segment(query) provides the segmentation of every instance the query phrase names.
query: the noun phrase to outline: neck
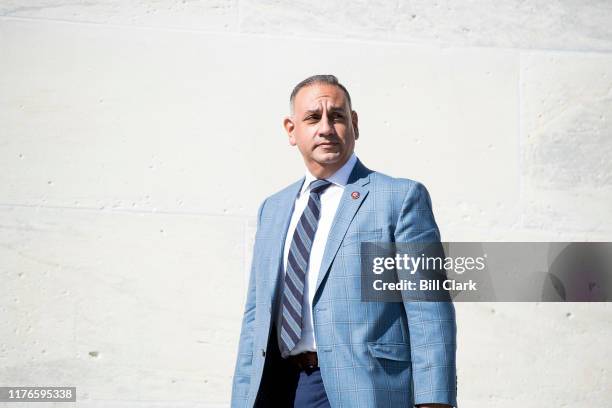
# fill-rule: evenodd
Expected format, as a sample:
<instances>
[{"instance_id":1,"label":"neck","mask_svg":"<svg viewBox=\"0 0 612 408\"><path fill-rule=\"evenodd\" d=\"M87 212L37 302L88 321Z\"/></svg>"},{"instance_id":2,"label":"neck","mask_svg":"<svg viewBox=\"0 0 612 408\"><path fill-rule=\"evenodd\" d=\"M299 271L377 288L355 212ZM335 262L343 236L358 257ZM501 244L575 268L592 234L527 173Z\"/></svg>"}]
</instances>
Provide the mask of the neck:
<instances>
[{"instance_id":1,"label":"neck","mask_svg":"<svg viewBox=\"0 0 612 408\"><path fill-rule=\"evenodd\" d=\"M341 162L322 165L323 164L313 161L306 163L306 166L310 173L318 179L326 179L330 177L342 167L347 162L350 156Z\"/></svg>"}]
</instances>

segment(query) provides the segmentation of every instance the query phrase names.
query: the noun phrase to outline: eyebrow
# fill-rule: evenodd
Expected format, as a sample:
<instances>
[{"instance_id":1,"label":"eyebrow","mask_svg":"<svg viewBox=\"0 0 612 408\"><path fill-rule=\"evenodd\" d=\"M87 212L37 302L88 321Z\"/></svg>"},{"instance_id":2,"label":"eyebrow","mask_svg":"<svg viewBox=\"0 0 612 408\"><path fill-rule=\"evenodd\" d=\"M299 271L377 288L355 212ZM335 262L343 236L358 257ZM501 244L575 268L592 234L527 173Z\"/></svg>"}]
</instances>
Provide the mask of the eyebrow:
<instances>
[{"instance_id":1,"label":"eyebrow","mask_svg":"<svg viewBox=\"0 0 612 408\"><path fill-rule=\"evenodd\" d=\"M328 110L332 113L345 113L345 111L343 107L332 107ZM305 117L312 114L319 114L321 111L321 109L317 108L318 109L308 110L306 111L304 115Z\"/></svg>"}]
</instances>

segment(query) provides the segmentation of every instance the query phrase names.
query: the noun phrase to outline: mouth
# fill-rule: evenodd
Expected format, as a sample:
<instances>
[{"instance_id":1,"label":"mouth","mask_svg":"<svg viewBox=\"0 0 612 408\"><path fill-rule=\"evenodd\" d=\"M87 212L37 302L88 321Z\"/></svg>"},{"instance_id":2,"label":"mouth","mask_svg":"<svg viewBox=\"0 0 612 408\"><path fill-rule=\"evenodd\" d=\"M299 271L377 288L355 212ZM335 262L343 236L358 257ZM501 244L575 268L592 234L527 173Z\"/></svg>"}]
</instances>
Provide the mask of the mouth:
<instances>
[{"instance_id":1,"label":"mouth","mask_svg":"<svg viewBox=\"0 0 612 408\"><path fill-rule=\"evenodd\" d=\"M340 143L334 142L324 142L316 145L316 147L326 147L335 146L339 144Z\"/></svg>"}]
</instances>

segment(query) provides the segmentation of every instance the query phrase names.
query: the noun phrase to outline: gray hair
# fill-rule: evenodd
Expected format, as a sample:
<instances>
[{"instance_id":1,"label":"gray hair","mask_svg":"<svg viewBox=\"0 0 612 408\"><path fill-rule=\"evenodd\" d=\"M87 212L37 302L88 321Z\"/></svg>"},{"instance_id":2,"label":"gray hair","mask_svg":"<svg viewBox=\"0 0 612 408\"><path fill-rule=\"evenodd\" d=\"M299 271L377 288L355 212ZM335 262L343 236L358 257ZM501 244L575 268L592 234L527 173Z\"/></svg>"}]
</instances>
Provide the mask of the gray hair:
<instances>
[{"instance_id":1,"label":"gray hair","mask_svg":"<svg viewBox=\"0 0 612 408\"><path fill-rule=\"evenodd\" d=\"M293 115L294 109L294 101L297 94L302 88L317 84L323 84L332 85L337 87L341 89L344 93L347 99L349 110L352 110L352 105L350 95L348 91L338 80L337 76L326 74L328 75L314 75L307 78L302 81L295 86L290 96L290 111Z\"/></svg>"}]
</instances>

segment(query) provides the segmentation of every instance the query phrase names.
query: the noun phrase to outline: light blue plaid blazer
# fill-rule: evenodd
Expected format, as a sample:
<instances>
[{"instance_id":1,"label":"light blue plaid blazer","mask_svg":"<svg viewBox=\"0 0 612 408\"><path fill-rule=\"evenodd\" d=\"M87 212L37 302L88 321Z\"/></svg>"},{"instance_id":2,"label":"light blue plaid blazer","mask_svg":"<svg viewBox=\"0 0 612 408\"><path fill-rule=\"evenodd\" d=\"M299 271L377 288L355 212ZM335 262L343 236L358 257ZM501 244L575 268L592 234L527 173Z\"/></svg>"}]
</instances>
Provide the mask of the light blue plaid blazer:
<instances>
[{"instance_id":1,"label":"light blue plaid blazer","mask_svg":"<svg viewBox=\"0 0 612 408\"><path fill-rule=\"evenodd\" d=\"M422 403L444 403L456 406L456 328L454 308L452 302L361 302L361 284L360 245L363 241L401 242L437 242L441 238L432 211L430 197L425 187L416 181L391 177L368 169L358 160L353 168L333 222L325 249L312 306L315 336L320 370L331 407L409 407ZM283 247L295 200L304 178L264 200L260 207L250 277L232 389L232 407L252 407L258 392L263 370L268 339L276 310L276 297L280 292ZM352 199L351 192L359 192L359 199Z\"/></svg>"}]
</instances>

